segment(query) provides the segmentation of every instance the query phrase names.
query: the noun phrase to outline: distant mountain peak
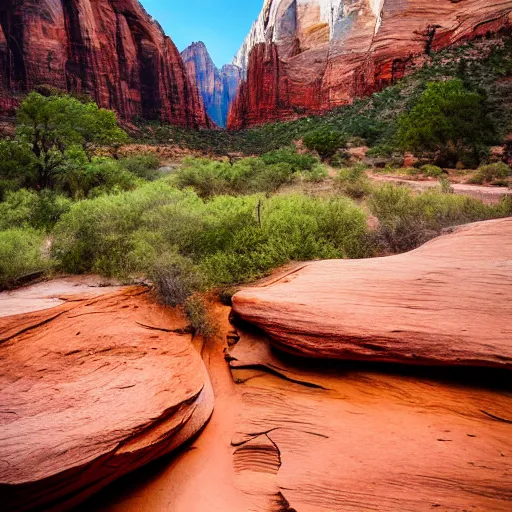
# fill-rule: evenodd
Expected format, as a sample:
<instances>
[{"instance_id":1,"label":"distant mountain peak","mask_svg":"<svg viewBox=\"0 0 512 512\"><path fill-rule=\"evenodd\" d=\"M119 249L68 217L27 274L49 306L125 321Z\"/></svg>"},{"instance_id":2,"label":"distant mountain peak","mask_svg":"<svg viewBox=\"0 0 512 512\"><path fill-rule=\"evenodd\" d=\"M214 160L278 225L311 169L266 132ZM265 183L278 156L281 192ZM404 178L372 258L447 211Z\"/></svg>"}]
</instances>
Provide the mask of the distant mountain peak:
<instances>
[{"instance_id":1,"label":"distant mountain peak","mask_svg":"<svg viewBox=\"0 0 512 512\"><path fill-rule=\"evenodd\" d=\"M237 93L241 77L241 69L237 66L233 64L226 64L219 70L215 65L208 51L206 45L201 41L191 43L181 54L191 81L195 82L203 100L206 111L212 121L221 128L226 126L229 109Z\"/></svg>"}]
</instances>

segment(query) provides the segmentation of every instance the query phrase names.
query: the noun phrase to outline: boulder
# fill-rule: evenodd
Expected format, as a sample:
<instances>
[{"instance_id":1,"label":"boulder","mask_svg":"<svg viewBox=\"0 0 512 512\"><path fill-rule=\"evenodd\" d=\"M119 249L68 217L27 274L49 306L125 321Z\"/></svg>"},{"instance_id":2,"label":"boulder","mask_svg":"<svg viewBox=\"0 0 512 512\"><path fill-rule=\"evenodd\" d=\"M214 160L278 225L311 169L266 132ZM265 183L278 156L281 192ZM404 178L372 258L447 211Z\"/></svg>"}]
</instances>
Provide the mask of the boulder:
<instances>
[{"instance_id":1,"label":"boulder","mask_svg":"<svg viewBox=\"0 0 512 512\"><path fill-rule=\"evenodd\" d=\"M363 260L335 260L305 263L293 272L265 284L245 289L234 296L233 307L238 316L264 330L271 338L274 345L285 351L307 357L401 363L419 365L447 365L480 366L512 369L512 217L462 226L408 253L388 257Z\"/></svg>"},{"instance_id":2,"label":"boulder","mask_svg":"<svg viewBox=\"0 0 512 512\"><path fill-rule=\"evenodd\" d=\"M201 358L192 345L190 335L184 334L187 322L177 312L156 305L145 288L130 287L95 297L74 296L55 308L23 315L0 318L0 388L2 392L2 407L0 413L0 499L5 511L46 510L67 510L115 479L172 451L202 429L213 410L213 395L209 379Z\"/></svg>"}]
</instances>

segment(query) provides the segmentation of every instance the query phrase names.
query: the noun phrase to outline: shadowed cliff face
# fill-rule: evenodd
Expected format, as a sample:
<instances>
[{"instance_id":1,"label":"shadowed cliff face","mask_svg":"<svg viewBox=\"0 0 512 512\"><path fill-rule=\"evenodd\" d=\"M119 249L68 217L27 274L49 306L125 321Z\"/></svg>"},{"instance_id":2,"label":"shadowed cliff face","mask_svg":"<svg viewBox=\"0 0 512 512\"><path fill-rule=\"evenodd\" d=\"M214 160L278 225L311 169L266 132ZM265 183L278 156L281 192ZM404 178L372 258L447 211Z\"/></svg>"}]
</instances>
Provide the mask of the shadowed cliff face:
<instances>
[{"instance_id":1,"label":"shadowed cliff face","mask_svg":"<svg viewBox=\"0 0 512 512\"><path fill-rule=\"evenodd\" d=\"M294 118L303 114L319 113L350 102L356 97L371 94L402 78L413 66L431 52L465 40L495 32L512 25L512 0L426 0L351 0L266 0L262 11L233 62L242 68L244 80L230 111L228 126L235 129L269 121Z\"/></svg>"},{"instance_id":2,"label":"shadowed cliff face","mask_svg":"<svg viewBox=\"0 0 512 512\"><path fill-rule=\"evenodd\" d=\"M188 78L182 59L176 47L144 10L137 0L5 0L0 6L0 64L2 71L0 78L0 114L11 114L24 93L42 85L50 86L63 90L90 94L100 106L116 110L121 118L128 120L139 117L151 120L160 120L187 127L196 128L207 126L208 120L196 87Z\"/></svg>"},{"instance_id":3,"label":"shadowed cliff face","mask_svg":"<svg viewBox=\"0 0 512 512\"><path fill-rule=\"evenodd\" d=\"M219 70L214 64L209 54L205 45L201 42L197 42L186 48L181 54L188 72L189 77L193 83L196 83L203 100L207 114L215 124L221 127L225 127L226 125L229 108L236 95L241 77L241 69L235 65L225 65Z\"/></svg>"}]
</instances>

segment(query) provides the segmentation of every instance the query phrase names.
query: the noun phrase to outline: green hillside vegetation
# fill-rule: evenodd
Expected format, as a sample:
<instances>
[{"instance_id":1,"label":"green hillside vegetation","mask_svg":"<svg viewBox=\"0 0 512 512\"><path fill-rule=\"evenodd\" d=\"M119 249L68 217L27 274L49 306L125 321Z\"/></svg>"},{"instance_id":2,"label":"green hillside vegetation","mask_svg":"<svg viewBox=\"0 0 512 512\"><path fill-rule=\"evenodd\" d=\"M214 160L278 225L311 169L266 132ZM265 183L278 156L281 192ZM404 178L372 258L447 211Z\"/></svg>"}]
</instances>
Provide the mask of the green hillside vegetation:
<instances>
[{"instance_id":1,"label":"green hillside vegetation","mask_svg":"<svg viewBox=\"0 0 512 512\"><path fill-rule=\"evenodd\" d=\"M477 114L484 117L488 131L481 146L501 141L504 136L512 131L512 82L506 78L512 76L512 39L509 34L470 42L432 54L425 64L397 83L369 97L356 100L353 104L335 109L321 116L304 117L292 122L271 123L239 132L213 131L193 132L156 124L143 124L142 137L149 142L176 143L188 148L204 150L222 155L231 152L257 155L289 145L314 131L331 131L344 134L348 141L369 146L375 155L390 156L393 152L403 150L397 136L401 116L406 115L415 107L421 95L429 88L429 84L454 79L459 80L464 91L469 94L468 100L481 103L482 108ZM467 122L477 123L477 118L467 118ZM422 149L431 150L432 146L428 144Z\"/></svg>"}]
</instances>

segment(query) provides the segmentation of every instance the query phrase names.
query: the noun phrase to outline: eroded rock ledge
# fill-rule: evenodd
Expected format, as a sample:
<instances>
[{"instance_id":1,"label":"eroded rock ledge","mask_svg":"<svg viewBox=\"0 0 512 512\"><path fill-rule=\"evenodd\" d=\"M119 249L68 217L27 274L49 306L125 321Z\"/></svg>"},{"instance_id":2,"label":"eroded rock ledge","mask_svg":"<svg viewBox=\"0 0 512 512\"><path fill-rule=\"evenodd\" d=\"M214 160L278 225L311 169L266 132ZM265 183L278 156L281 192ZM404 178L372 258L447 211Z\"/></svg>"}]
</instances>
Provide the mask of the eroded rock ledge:
<instances>
[{"instance_id":1,"label":"eroded rock ledge","mask_svg":"<svg viewBox=\"0 0 512 512\"><path fill-rule=\"evenodd\" d=\"M233 308L239 316L263 329L272 338L272 342L283 350L311 358L326 358L435 365L459 365L512 368L512 358L512 217L463 226L409 253L390 257L365 260L340 260L313 262L269 284L243 290L234 297Z\"/></svg>"},{"instance_id":2,"label":"eroded rock ledge","mask_svg":"<svg viewBox=\"0 0 512 512\"><path fill-rule=\"evenodd\" d=\"M75 297L58 307L44 311L0 319L0 387L2 391L2 405L0 413L0 499L4 510L17 512L31 509L62 510L70 508L115 479L171 451L200 430L210 417L213 407L213 395L208 375L201 359L190 342L190 336L171 331L184 329L185 321L176 313L154 304L145 289L134 287L119 290L99 297Z\"/></svg>"}]
</instances>

